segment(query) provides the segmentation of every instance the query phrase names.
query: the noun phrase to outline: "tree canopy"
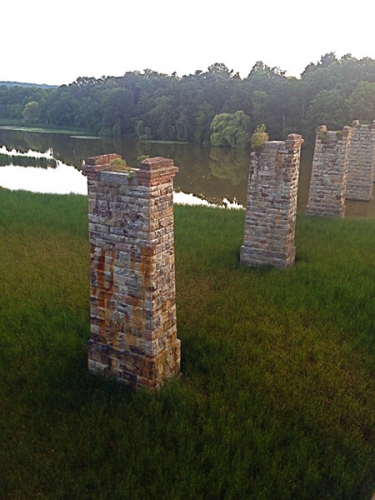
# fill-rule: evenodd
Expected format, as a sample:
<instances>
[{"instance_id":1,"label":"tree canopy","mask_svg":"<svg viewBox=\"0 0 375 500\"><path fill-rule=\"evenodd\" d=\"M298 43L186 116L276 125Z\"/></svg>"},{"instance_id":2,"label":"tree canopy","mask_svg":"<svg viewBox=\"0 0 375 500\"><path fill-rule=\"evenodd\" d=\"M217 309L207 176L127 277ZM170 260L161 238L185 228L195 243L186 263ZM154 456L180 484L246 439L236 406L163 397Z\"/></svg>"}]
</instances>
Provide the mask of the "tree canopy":
<instances>
[{"instance_id":1,"label":"tree canopy","mask_svg":"<svg viewBox=\"0 0 375 500\"><path fill-rule=\"evenodd\" d=\"M43 124L52 127L70 127L83 128L95 134L105 136L126 136L145 139L164 139L204 143L211 140L213 144L229 145L233 147L243 147L256 126L264 122L271 139L283 139L290 132L300 133L308 140L313 137L316 126L322 124L339 129L357 119L367 123L375 119L375 60L368 58L357 59L348 54L339 59L332 52L322 56L318 62L308 64L299 79L286 76L286 72L277 67L270 67L260 60L255 64L246 78L241 79L238 73L221 63L215 62L205 71L199 70L179 78L175 73L168 75L148 69L126 73L120 77L109 76L100 78L81 76L73 83L55 88L43 88L34 86L0 85L0 118Z\"/></svg>"},{"instance_id":2,"label":"tree canopy","mask_svg":"<svg viewBox=\"0 0 375 500\"><path fill-rule=\"evenodd\" d=\"M220 146L243 149L248 148L250 137L250 117L245 114L241 109L233 114L229 113L222 113L215 116L211 124L211 129L212 133L210 137L211 144L214 146Z\"/></svg>"}]
</instances>

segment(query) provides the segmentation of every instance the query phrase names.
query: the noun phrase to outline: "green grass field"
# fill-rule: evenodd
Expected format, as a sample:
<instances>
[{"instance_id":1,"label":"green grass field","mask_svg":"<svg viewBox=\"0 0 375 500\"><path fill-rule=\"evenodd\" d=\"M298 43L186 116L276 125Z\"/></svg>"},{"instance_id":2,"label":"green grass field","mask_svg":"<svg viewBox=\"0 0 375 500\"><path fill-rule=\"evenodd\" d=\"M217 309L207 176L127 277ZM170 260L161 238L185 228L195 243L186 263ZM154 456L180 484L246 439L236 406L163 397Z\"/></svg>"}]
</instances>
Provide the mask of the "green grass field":
<instances>
[{"instance_id":1,"label":"green grass field","mask_svg":"<svg viewBox=\"0 0 375 500\"><path fill-rule=\"evenodd\" d=\"M297 265L286 270L248 268L238 263L243 234L244 212L200 207L175 206L175 229L178 335L182 342L182 376L154 394L97 378L87 372L85 343L89 335L89 265L87 223L87 199L82 196L43 195L0 189L0 500L81 500L208 499L269 500L369 500L375 489L375 219L326 220L300 217L297 221Z\"/></svg>"}]
</instances>

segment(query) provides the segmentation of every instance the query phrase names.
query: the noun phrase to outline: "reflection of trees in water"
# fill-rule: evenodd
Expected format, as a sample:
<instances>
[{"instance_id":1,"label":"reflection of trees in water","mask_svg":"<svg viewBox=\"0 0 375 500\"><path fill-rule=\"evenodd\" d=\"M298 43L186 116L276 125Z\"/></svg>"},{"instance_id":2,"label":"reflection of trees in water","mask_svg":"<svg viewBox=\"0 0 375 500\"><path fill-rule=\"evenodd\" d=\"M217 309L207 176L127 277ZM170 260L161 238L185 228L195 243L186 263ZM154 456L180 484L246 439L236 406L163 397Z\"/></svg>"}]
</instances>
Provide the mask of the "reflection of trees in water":
<instances>
[{"instance_id":1,"label":"reflection of trees in water","mask_svg":"<svg viewBox=\"0 0 375 500\"><path fill-rule=\"evenodd\" d=\"M54 159L62 161L65 165L71 165L79 169L86 158L107 153L117 153L122 155L130 166L138 166L140 156L145 155L172 158L179 169L174 181L175 190L196 195L214 203L220 203L225 197L231 201L235 199L244 206L246 205L247 191L247 182L250 159L249 153L228 148L212 148L194 144L160 143L135 141L122 138L81 139L62 134L6 130L0 129L0 146L4 146L9 151L15 150L20 153L26 153L30 150L43 153L52 148ZM304 211L308 199L313 151L302 147L301 163L299 179L298 204L298 211ZM347 201L347 215L373 216L375 203ZM25 157L14 155L13 164L33 166L48 166L48 158ZM10 165L9 155L0 155L0 166Z\"/></svg>"},{"instance_id":2,"label":"reflection of trees in water","mask_svg":"<svg viewBox=\"0 0 375 500\"><path fill-rule=\"evenodd\" d=\"M6 166L11 165L27 167L48 168L56 168L57 164L54 158L43 157L14 155L15 154L6 154L0 153L0 166Z\"/></svg>"},{"instance_id":3,"label":"reflection of trees in water","mask_svg":"<svg viewBox=\"0 0 375 500\"><path fill-rule=\"evenodd\" d=\"M246 189L248 170L248 166L246 157L246 153L237 152L237 154L232 154L224 148L212 148L196 145L189 145L188 149L181 149L177 155L175 163L180 167L180 171L177 175L175 181L175 188L185 192L191 193L204 198L213 203L220 203L225 198L231 201L237 200L240 204L245 204L246 200Z\"/></svg>"},{"instance_id":4,"label":"reflection of trees in water","mask_svg":"<svg viewBox=\"0 0 375 500\"><path fill-rule=\"evenodd\" d=\"M30 150L42 153L52 148L54 158L61 161L65 164L74 166L80 168L83 160L90 156L100 155L104 152L112 151L113 146L112 141L108 142L103 140L81 139L75 138L68 135L55 133L43 133L24 131L0 130L0 145L4 145L10 151L13 149L20 153L25 153Z\"/></svg>"},{"instance_id":5,"label":"reflection of trees in water","mask_svg":"<svg viewBox=\"0 0 375 500\"><path fill-rule=\"evenodd\" d=\"M0 130L0 143L5 146L8 151L15 150L21 153L25 153L31 149L33 149L29 144L25 136L25 132L5 130ZM43 152L42 149L34 149L39 152ZM47 147L44 151L50 148Z\"/></svg>"},{"instance_id":6,"label":"reflection of trees in water","mask_svg":"<svg viewBox=\"0 0 375 500\"><path fill-rule=\"evenodd\" d=\"M25 154L29 149L43 153L52 147L54 158L59 160L66 164L80 168L84 160L89 157L107 153L120 153L130 166L138 166L139 162L138 157L145 155L172 158L179 169L174 181L175 189L196 195L204 198L211 202L221 202L224 197L232 201L236 199L241 205L246 205L248 175L250 156L248 152L236 151L229 148L212 148L194 144L160 143L135 141L122 138L102 138L95 140L75 138L68 135L52 133L48 134L20 131L0 130L0 146L3 145L10 151L14 149ZM299 197L299 207L304 209L307 200L311 170L311 154L306 154L302 149Z\"/></svg>"},{"instance_id":7,"label":"reflection of trees in water","mask_svg":"<svg viewBox=\"0 0 375 500\"><path fill-rule=\"evenodd\" d=\"M250 154L242 151L236 151L230 148L225 148L213 147L210 151L209 167L213 175L221 179L230 180L233 185L237 185L241 182L247 180L249 168Z\"/></svg>"},{"instance_id":8,"label":"reflection of trees in water","mask_svg":"<svg viewBox=\"0 0 375 500\"><path fill-rule=\"evenodd\" d=\"M195 144L161 143L136 141L123 138L102 138L95 140L75 138L67 135L54 133L48 134L19 131L0 130L0 145L5 145L8 150L14 149L20 152L26 152L30 150L44 152L52 148L54 158L59 160L66 164L80 168L84 160L89 157L107 153L118 153L125 158L129 166L138 166L140 156L145 155L152 157L159 156L173 159L179 171L175 178L174 184L176 189L202 197L212 202L221 202L222 198L227 198L231 201L236 198L243 205L246 200L246 181L241 183L242 178L246 179L247 173L246 160L243 165L244 173L241 174L240 162L241 152L234 155L225 150L218 150L217 154L222 158L219 162L216 156L212 158L210 148ZM228 164L224 164L227 156ZM235 172L231 172L234 167Z\"/></svg>"}]
</instances>

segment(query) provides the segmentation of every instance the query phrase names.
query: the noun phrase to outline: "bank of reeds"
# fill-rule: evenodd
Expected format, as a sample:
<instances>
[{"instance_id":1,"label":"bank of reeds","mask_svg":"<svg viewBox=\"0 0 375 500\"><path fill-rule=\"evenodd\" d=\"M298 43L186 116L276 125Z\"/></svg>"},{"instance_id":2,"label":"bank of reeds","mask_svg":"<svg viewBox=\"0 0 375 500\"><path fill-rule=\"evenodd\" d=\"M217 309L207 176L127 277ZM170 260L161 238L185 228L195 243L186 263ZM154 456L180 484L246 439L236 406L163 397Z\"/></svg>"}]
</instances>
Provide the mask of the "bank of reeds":
<instances>
[{"instance_id":1,"label":"bank of reeds","mask_svg":"<svg viewBox=\"0 0 375 500\"><path fill-rule=\"evenodd\" d=\"M87 203L86 197L42 195L0 189L0 498L5 500L42 499L229 499L325 499L369 499L375 488L375 312L375 221L357 219L335 220L299 218L297 222L297 265L287 270L246 268L239 263L239 249L242 241L244 212L200 207L175 206L178 335L182 342L182 376L154 395L93 377L87 373L85 342L89 335Z\"/></svg>"}]
</instances>

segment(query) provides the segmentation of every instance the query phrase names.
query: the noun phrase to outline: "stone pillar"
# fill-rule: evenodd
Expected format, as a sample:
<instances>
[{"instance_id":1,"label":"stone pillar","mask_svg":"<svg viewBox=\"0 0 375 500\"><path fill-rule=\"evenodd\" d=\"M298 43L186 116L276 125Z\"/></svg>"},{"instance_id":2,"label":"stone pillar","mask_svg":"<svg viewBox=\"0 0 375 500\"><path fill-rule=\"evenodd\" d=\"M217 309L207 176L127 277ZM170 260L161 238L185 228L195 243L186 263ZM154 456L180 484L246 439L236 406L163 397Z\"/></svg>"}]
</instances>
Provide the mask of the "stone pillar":
<instances>
[{"instance_id":1,"label":"stone pillar","mask_svg":"<svg viewBox=\"0 0 375 500\"><path fill-rule=\"evenodd\" d=\"M349 151L348 168L346 192L346 199L369 201L372 197L374 175L375 155L375 122L370 125L362 125L357 120L352 123L353 130L351 140Z\"/></svg>"},{"instance_id":2,"label":"stone pillar","mask_svg":"<svg viewBox=\"0 0 375 500\"><path fill-rule=\"evenodd\" d=\"M89 370L124 381L135 386L139 385L155 389L180 372L180 342L177 338L175 292L173 189L173 178L178 170L171 159L153 158L143 161L137 170L128 168L123 171L111 171L111 159L120 159L119 155L104 155L87 159L84 169L88 178L90 259L91 338L88 342L88 362Z\"/></svg>"},{"instance_id":3,"label":"stone pillar","mask_svg":"<svg viewBox=\"0 0 375 500\"><path fill-rule=\"evenodd\" d=\"M303 140L299 134L289 134L286 141L270 141L265 143L262 151L251 155L244 237L244 242L241 248L240 261L250 266L269 265L277 267L284 267L293 265L295 260L295 226L297 206L297 198L300 158L300 152Z\"/></svg>"},{"instance_id":4,"label":"stone pillar","mask_svg":"<svg viewBox=\"0 0 375 500\"><path fill-rule=\"evenodd\" d=\"M324 125L317 128L316 133L316 140L312 168L309 196L308 202L305 213L306 215L329 216L335 216L344 217L345 213L345 196L347 177L348 159L349 149L352 131L351 127L344 127L343 131L327 131L327 127Z\"/></svg>"}]
</instances>

